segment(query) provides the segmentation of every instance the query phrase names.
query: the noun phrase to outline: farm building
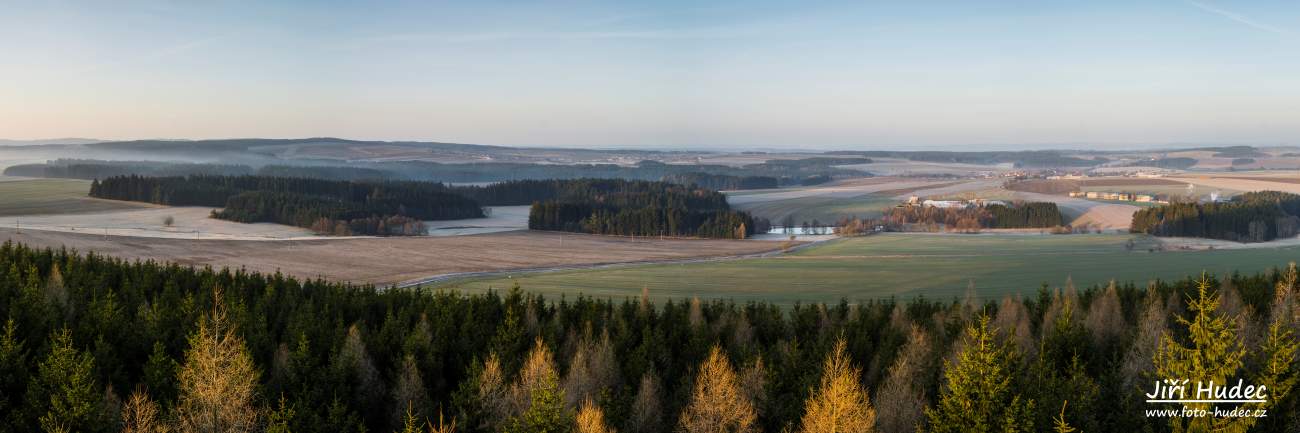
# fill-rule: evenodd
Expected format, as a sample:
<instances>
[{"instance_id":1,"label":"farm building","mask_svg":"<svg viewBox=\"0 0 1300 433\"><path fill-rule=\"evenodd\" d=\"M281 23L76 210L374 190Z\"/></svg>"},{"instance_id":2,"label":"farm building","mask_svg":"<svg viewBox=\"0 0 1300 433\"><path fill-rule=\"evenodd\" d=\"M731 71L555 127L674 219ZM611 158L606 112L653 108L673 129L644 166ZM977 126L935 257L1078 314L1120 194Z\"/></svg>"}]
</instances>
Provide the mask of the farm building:
<instances>
[{"instance_id":1,"label":"farm building","mask_svg":"<svg viewBox=\"0 0 1300 433\"><path fill-rule=\"evenodd\" d=\"M969 206L968 202L956 200L925 200L923 203L924 206L929 206L939 208L964 208Z\"/></svg>"}]
</instances>

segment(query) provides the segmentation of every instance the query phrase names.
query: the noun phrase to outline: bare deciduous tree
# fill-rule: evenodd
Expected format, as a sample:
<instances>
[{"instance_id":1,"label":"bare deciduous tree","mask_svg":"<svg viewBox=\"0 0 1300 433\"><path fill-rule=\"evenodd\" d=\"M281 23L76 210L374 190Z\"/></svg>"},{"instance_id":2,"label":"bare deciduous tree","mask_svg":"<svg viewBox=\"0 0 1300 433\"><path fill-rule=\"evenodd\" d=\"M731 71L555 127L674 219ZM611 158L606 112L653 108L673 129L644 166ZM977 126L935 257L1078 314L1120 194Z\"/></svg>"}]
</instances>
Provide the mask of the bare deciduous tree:
<instances>
[{"instance_id":1,"label":"bare deciduous tree","mask_svg":"<svg viewBox=\"0 0 1300 433\"><path fill-rule=\"evenodd\" d=\"M704 322L704 317L701 302L698 297L693 297L690 302L688 316L688 318L690 325L693 329L698 329Z\"/></svg>"},{"instance_id":2,"label":"bare deciduous tree","mask_svg":"<svg viewBox=\"0 0 1300 433\"><path fill-rule=\"evenodd\" d=\"M663 411L660 394L660 386L657 377L651 372L646 372L642 377L637 393L634 398L627 422L626 430L633 433L649 433L661 431L663 419Z\"/></svg>"},{"instance_id":3,"label":"bare deciduous tree","mask_svg":"<svg viewBox=\"0 0 1300 433\"><path fill-rule=\"evenodd\" d=\"M552 353L540 338L535 339L534 347L530 350L524 363L521 367L517 380L510 388L508 395L510 403L510 416L516 416L524 412L530 406L532 393L546 385L547 381L558 377Z\"/></svg>"},{"instance_id":4,"label":"bare deciduous tree","mask_svg":"<svg viewBox=\"0 0 1300 433\"><path fill-rule=\"evenodd\" d=\"M147 394L143 387L138 387L129 397L122 409L123 433L168 433L170 430L168 426L161 418L161 414L158 406Z\"/></svg>"},{"instance_id":5,"label":"bare deciduous tree","mask_svg":"<svg viewBox=\"0 0 1300 433\"><path fill-rule=\"evenodd\" d=\"M598 341L592 338L590 328L577 344L563 386L567 406L575 409L580 401L597 398L600 393L617 385L620 374L612 345L607 331L603 331Z\"/></svg>"},{"instance_id":6,"label":"bare deciduous tree","mask_svg":"<svg viewBox=\"0 0 1300 433\"><path fill-rule=\"evenodd\" d=\"M258 374L242 339L235 334L234 324L229 320L219 288L214 291L214 306L209 318L200 322L198 330L189 338L190 347L185 356L185 362L178 373L179 385L179 399L176 411L178 430L183 433L232 433L256 430L261 413L254 405Z\"/></svg>"},{"instance_id":7,"label":"bare deciduous tree","mask_svg":"<svg viewBox=\"0 0 1300 433\"><path fill-rule=\"evenodd\" d=\"M606 423L603 411L589 399L583 401L576 417L576 433L616 433L616 430L609 427Z\"/></svg>"},{"instance_id":8,"label":"bare deciduous tree","mask_svg":"<svg viewBox=\"0 0 1300 433\"><path fill-rule=\"evenodd\" d=\"M756 414L752 405L745 397L737 381L736 375L730 363L716 344L698 371L690 402L683 411L679 420L679 430L684 433L747 433L755 431Z\"/></svg>"},{"instance_id":9,"label":"bare deciduous tree","mask_svg":"<svg viewBox=\"0 0 1300 433\"><path fill-rule=\"evenodd\" d=\"M836 343L831 354L825 360L819 386L805 403L805 412L802 419L800 433L864 433L873 431L876 416L866 392L861 386L861 369L852 365L846 350L846 343L841 337Z\"/></svg>"},{"instance_id":10,"label":"bare deciduous tree","mask_svg":"<svg viewBox=\"0 0 1300 433\"><path fill-rule=\"evenodd\" d=\"M358 324L353 323L349 328L340 355L340 361L345 367L350 369L359 389L360 399L372 399L383 395L383 383L362 338Z\"/></svg>"},{"instance_id":11,"label":"bare deciduous tree","mask_svg":"<svg viewBox=\"0 0 1300 433\"><path fill-rule=\"evenodd\" d=\"M1078 296L1071 278L1067 278L1066 288L1063 291L1059 288L1055 290L1050 304L1044 313L1042 324L1053 324L1068 306L1072 310L1074 315L1080 315L1078 308L1079 303ZM1040 338L1044 338L1052 328L1051 326L1040 326Z\"/></svg>"},{"instance_id":12,"label":"bare deciduous tree","mask_svg":"<svg viewBox=\"0 0 1300 433\"><path fill-rule=\"evenodd\" d=\"M767 369L761 357L757 357L747 366L741 371L738 377L738 382L745 397L755 409L756 413L760 413L766 402L766 390L768 382L767 373Z\"/></svg>"},{"instance_id":13,"label":"bare deciduous tree","mask_svg":"<svg viewBox=\"0 0 1300 433\"><path fill-rule=\"evenodd\" d=\"M500 422L510 417L513 408L509 393L498 355L492 352L484 362L484 367L477 379L477 397L484 414L483 424L480 430L489 431L496 430Z\"/></svg>"},{"instance_id":14,"label":"bare deciduous tree","mask_svg":"<svg viewBox=\"0 0 1300 433\"><path fill-rule=\"evenodd\" d=\"M922 373L927 370L927 360L930 356L931 346L929 338L921 327L911 326L908 340L891 366L884 381L876 395L875 403L878 409L876 430L888 432L914 431L924 418L923 410L926 400L923 390L925 387L921 380Z\"/></svg>"},{"instance_id":15,"label":"bare deciduous tree","mask_svg":"<svg viewBox=\"0 0 1300 433\"><path fill-rule=\"evenodd\" d=\"M1142 380L1144 375L1154 371L1154 356L1160 346L1161 336L1166 332L1168 312L1165 307L1165 302L1153 293L1147 296L1140 318L1137 324L1137 332L1133 343L1126 354L1121 368L1125 388L1135 387Z\"/></svg>"},{"instance_id":16,"label":"bare deciduous tree","mask_svg":"<svg viewBox=\"0 0 1300 433\"><path fill-rule=\"evenodd\" d=\"M422 377L413 355L407 354L403 359L401 369L392 388L393 411L391 415L392 425L401 426L406 416L405 410L414 407L417 415L425 415L424 411L431 406Z\"/></svg>"},{"instance_id":17,"label":"bare deciduous tree","mask_svg":"<svg viewBox=\"0 0 1300 433\"><path fill-rule=\"evenodd\" d=\"M1006 330L1005 337L1015 344L1020 351L1028 356L1033 356L1037 349L1032 331L1029 313L1022 300L1006 295L1000 302L994 322L995 327Z\"/></svg>"},{"instance_id":18,"label":"bare deciduous tree","mask_svg":"<svg viewBox=\"0 0 1300 433\"><path fill-rule=\"evenodd\" d=\"M1127 329L1120 302L1115 282L1111 281L1103 293L1091 302L1084 325L1091 335L1095 344L1101 345L1106 342L1113 341Z\"/></svg>"},{"instance_id":19,"label":"bare deciduous tree","mask_svg":"<svg viewBox=\"0 0 1300 433\"><path fill-rule=\"evenodd\" d=\"M1296 328L1300 328L1300 310L1296 299L1300 290L1300 273L1295 262L1291 262L1287 270L1283 273L1276 286L1272 310L1270 314L1272 321L1277 322Z\"/></svg>"}]
</instances>

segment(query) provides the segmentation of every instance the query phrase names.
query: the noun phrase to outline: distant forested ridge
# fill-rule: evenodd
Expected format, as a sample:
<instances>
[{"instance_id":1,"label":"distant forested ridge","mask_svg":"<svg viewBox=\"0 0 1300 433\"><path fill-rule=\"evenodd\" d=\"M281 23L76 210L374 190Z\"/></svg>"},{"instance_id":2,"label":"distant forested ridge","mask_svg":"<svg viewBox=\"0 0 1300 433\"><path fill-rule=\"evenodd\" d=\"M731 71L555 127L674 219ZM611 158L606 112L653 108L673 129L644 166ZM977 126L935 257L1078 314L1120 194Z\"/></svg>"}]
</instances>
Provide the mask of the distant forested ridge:
<instances>
[{"instance_id":1,"label":"distant forested ridge","mask_svg":"<svg viewBox=\"0 0 1300 433\"><path fill-rule=\"evenodd\" d=\"M592 179L564 182L555 199L535 202L530 210L529 229L634 236L692 236L716 238L743 238L766 229L764 221L757 221L747 213L731 210L724 195L713 190L664 182L631 181L603 179Z\"/></svg>"},{"instance_id":2,"label":"distant forested ridge","mask_svg":"<svg viewBox=\"0 0 1300 433\"><path fill-rule=\"evenodd\" d=\"M1065 224L1065 218L1055 203L1047 202L1015 202L1008 204L971 205L967 207L905 206L896 207L886 211L882 219L886 226L902 228L919 225L937 228L942 225L945 230L974 231L983 228L1008 229L1019 228L1049 228L1060 227Z\"/></svg>"},{"instance_id":3,"label":"distant forested ridge","mask_svg":"<svg viewBox=\"0 0 1300 433\"><path fill-rule=\"evenodd\" d=\"M256 169L248 165L151 161L116 161L73 159L60 159L38 164L24 164L7 167L3 174L11 176L84 179L89 180L121 176L167 177L205 175L216 176L235 176L252 175L278 177L303 177L339 180L377 180L395 178L394 173L378 169L361 167L306 165L267 165Z\"/></svg>"},{"instance_id":4,"label":"distant forested ridge","mask_svg":"<svg viewBox=\"0 0 1300 433\"><path fill-rule=\"evenodd\" d=\"M224 208L214 213L214 217L242 222L272 222L310 228L324 234L406 235L423 234L422 220L438 220L476 218L484 215L478 203L471 199L449 191L441 184L425 182L375 181L343 181L288 177L244 176L208 176L162 177L119 176L91 182L90 196L99 198L138 201L177 206L210 206Z\"/></svg>"},{"instance_id":5,"label":"distant forested ridge","mask_svg":"<svg viewBox=\"0 0 1300 433\"><path fill-rule=\"evenodd\" d=\"M83 179L88 180L131 175L160 177L173 176L208 175L224 175L229 176L254 174L254 170L247 165L145 161L115 161L72 159L60 159L38 164L24 164L7 167L4 171L5 176L14 176Z\"/></svg>"},{"instance_id":6,"label":"distant forested ridge","mask_svg":"<svg viewBox=\"0 0 1300 433\"><path fill-rule=\"evenodd\" d=\"M131 262L65 250L33 249L5 241L0 254L0 431L155 432L166 431L367 432L446 431L461 433L618 431L632 433L1054 431L1192 431L1284 432L1300 424L1300 399L1295 387L1300 282L1294 267L1257 274L1084 288L1041 289L1022 298L942 300L866 299L783 308L763 302L664 298L654 292L615 300L576 296L549 300L514 289L476 294L374 288L225 269L200 269L150 261ZM1154 379L1171 370L1194 382L1235 378L1268 388L1265 402L1242 404L1245 410L1267 410L1268 417L1170 419L1143 415L1154 406L1143 398Z\"/></svg>"},{"instance_id":7,"label":"distant forested ridge","mask_svg":"<svg viewBox=\"0 0 1300 433\"><path fill-rule=\"evenodd\" d=\"M1242 242L1262 242L1280 238L1291 238L1300 234L1300 195L1273 191L1243 193L1226 202L1208 203L1174 203L1140 210L1133 215L1131 231L1137 233L1145 233L1161 236L1201 237Z\"/></svg>"},{"instance_id":8,"label":"distant forested ridge","mask_svg":"<svg viewBox=\"0 0 1300 433\"><path fill-rule=\"evenodd\" d=\"M1164 158L1159 158L1145 159L1131 162L1126 165L1133 166L1154 167L1170 169L1188 169L1197 164L1198 160L1194 158L1184 157L1168 157Z\"/></svg>"},{"instance_id":9,"label":"distant forested ridge","mask_svg":"<svg viewBox=\"0 0 1300 433\"><path fill-rule=\"evenodd\" d=\"M876 158L897 158L915 161L990 165L1006 163L1011 163L1018 167L1087 167L1109 162L1104 158L1100 157L1089 159L1066 155L1062 151L1050 150L1036 150L1032 151L984 151L964 152L942 151L844 151L828 152L828 154L843 155L859 155Z\"/></svg>"},{"instance_id":10,"label":"distant forested ridge","mask_svg":"<svg viewBox=\"0 0 1300 433\"><path fill-rule=\"evenodd\" d=\"M702 172L692 172L665 176L663 181L686 185L694 185L713 190L745 190L778 188L780 184L780 179L769 176L738 176L706 173Z\"/></svg>"},{"instance_id":11,"label":"distant forested ridge","mask_svg":"<svg viewBox=\"0 0 1300 433\"><path fill-rule=\"evenodd\" d=\"M769 181L761 178L775 178L779 186L800 185L810 176L841 177L860 177L870 175L862 171L837 168L836 165L870 162L864 158L831 158L817 157L795 160L775 160L742 166L699 164L668 164L646 160L632 166L609 164L539 164L500 162L466 163L453 164L422 161L353 162L301 161L297 164L267 155L260 155L271 164L256 168L246 165L191 163L156 161L115 161L72 159L51 160L45 163L16 165L5 169L5 175L17 176L92 179L129 175L153 176L226 175L251 175L285 177L305 177L341 180L406 180L454 183L476 183L521 180L612 178L635 180L667 180L672 176L689 176L700 173L716 176L736 177L764 184Z\"/></svg>"}]
</instances>

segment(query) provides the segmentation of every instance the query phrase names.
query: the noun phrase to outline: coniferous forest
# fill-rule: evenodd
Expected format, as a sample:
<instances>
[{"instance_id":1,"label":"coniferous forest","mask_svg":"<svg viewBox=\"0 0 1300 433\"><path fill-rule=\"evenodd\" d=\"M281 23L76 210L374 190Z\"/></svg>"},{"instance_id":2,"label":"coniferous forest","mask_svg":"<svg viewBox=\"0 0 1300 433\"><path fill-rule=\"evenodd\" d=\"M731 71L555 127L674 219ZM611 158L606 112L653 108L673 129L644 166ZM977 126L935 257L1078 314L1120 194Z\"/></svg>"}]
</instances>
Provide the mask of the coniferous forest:
<instances>
[{"instance_id":1,"label":"coniferous forest","mask_svg":"<svg viewBox=\"0 0 1300 433\"><path fill-rule=\"evenodd\" d=\"M272 222L311 228L319 233L343 235L407 235L424 234L422 220L443 220L482 217L483 213L479 205L471 199L450 192L441 184L424 182L344 181L289 177L240 176L141 177L137 176L119 176L91 182L90 196L109 199L138 201L177 206L204 206L223 207L220 211L213 211L213 217L240 222Z\"/></svg>"},{"instance_id":2,"label":"coniferous forest","mask_svg":"<svg viewBox=\"0 0 1300 433\"><path fill-rule=\"evenodd\" d=\"M1145 233L1161 236L1202 237L1242 242L1262 242L1280 238L1295 237L1300 231L1300 195L1273 191L1246 192L1225 202L1201 203L1173 203L1152 208L1142 209L1133 215L1131 231L1137 233Z\"/></svg>"},{"instance_id":3,"label":"coniferous forest","mask_svg":"<svg viewBox=\"0 0 1300 433\"><path fill-rule=\"evenodd\" d=\"M529 228L536 230L552 230L628 236L687 236L717 238L745 238L752 234L766 231L768 223L754 218L745 212L731 210L723 194L693 185L682 185L663 182L630 181L603 179L585 179L574 181L563 181L564 188L553 199L533 203L529 216Z\"/></svg>"},{"instance_id":4,"label":"coniferous forest","mask_svg":"<svg viewBox=\"0 0 1300 433\"><path fill-rule=\"evenodd\" d=\"M767 222L729 208L724 194L695 185L615 179L536 180L507 181L483 186L448 186L440 183L408 181L353 181L292 177L238 176L143 177L131 175L92 181L90 196L109 199L139 201L176 206L204 206L223 207L213 217L240 222L272 222L310 228L321 234L350 235L417 235L425 232L422 220L466 219L485 216L480 205L532 205L529 221L530 229L642 236L686 236L720 238L741 238L766 230Z\"/></svg>"},{"instance_id":5,"label":"coniferous forest","mask_svg":"<svg viewBox=\"0 0 1300 433\"><path fill-rule=\"evenodd\" d=\"M1041 289L1036 296L995 300L875 300L780 307L768 304L692 299L662 300L649 293L638 299L540 298L518 290L472 294L374 288L228 270L199 269L151 262L129 263L101 256L4 243L0 255L0 431L157 432L161 431L376 432L722 432L1235 431L1284 432L1300 423L1297 393L1297 277L1295 267L1265 273L1085 288ZM1224 383L1238 378L1267 387L1268 400L1242 407L1269 410L1265 418L1199 418L1185 426L1182 418L1146 417L1144 395L1158 378L1170 376Z\"/></svg>"},{"instance_id":6,"label":"coniferous forest","mask_svg":"<svg viewBox=\"0 0 1300 433\"><path fill-rule=\"evenodd\" d=\"M718 174L713 174L702 172L692 172L665 176L663 181L688 185L696 185L704 188L716 190L736 190L769 189L778 188L780 184L780 179L769 176L738 176Z\"/></svg>"}]
</instances>

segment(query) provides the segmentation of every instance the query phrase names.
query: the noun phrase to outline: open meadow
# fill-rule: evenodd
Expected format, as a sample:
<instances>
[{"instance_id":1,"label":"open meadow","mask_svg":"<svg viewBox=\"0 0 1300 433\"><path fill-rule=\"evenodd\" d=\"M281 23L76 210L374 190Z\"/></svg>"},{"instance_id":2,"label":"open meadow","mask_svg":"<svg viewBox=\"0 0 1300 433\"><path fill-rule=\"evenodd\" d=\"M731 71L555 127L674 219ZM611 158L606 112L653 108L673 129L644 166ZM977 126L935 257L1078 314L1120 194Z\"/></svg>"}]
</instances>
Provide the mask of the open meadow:
<instances>
[{"instance_id":1,"label":"open meadow","mask_svg":"<svg viewBox=\"0 0 1300 433\"><path fill-rule=\"evenodd\" d=\"M5 216L60 213L65 214L75 214L148 208L153 206L146 204L97 199L86 196L90 186L90 181L67 179L11 179L0 180L0 216ZM12 225L12 220L7 223Z\"/></svg>"},{"instance_id":2,"label":"open meadow","mask_svg":"<svg viewBox=\"0 0 1300 433\"><path fill-rule=\"evenodd\" d=\"M1125 234L1069 235L982 234L978 235L908 234L885 234L826 242L783 256L720 262L639 266L610 269L512 275L508 277L452 282L440 286L471 291L509 287L516 282L528 290L552 295L614 297L636 296L644 286L657 299L693 297L733 299L740 302L764 300L780 304L877 298L922 296L943 299L962 296L972 281L980 298L995 299L1007 294L1033 295L1042 285L1063 286L1069 277L1079 288L1106 283L1111 279L1143 285L1152 278L1177 279L1207 271L1253 273L1300 260L1300 246L1228 250L1186 251L1149 251L1160 244L1152 238ZM1126 244L1133 239L1132 250Z\"/></svg>"}]
</instances>

